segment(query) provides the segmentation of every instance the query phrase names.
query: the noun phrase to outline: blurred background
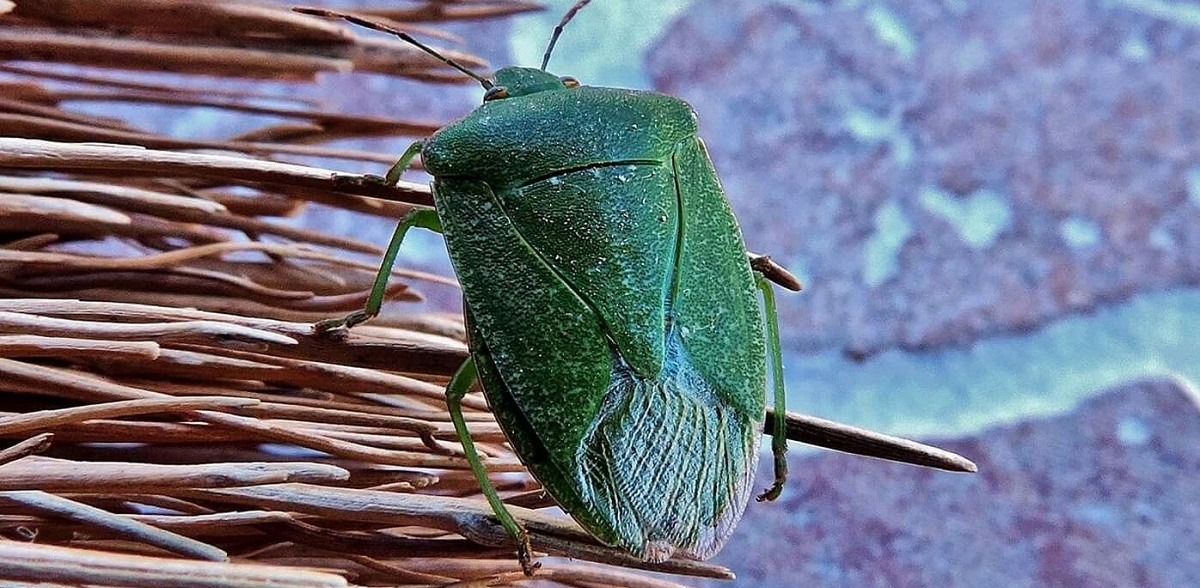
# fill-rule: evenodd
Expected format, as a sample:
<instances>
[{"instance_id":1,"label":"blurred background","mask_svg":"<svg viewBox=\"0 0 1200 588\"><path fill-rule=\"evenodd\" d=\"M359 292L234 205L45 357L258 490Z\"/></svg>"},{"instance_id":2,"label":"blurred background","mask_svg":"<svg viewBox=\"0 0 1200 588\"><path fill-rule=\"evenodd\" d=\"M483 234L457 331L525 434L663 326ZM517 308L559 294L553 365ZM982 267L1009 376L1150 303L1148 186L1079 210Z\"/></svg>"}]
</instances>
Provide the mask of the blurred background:
<instances>
[{"instance_id":1,"label":"blurred background","mask_svg":"<svg viewBox=\"0 0 1200 588\"><path fill-rule=\"evenodd\" d=\"M942 445L977 462L978 475L951 474L802 449L791 454L791 483L777 504L751 504L737 534L716 561L733 569L746 586L1200 586L1200 288L1200 3L1182 0L911 0L594 0L567 28L548 69L586 84L651 89L690 101L751 250L770 255L802 276L804 293L779 296L790 409ZM364 74L326 74L314 92L330 110L383 115L402 96L406 115L445 123L478 105L482 90L472 86L435 86ZM572 1L544 0L546 11L505 20L448 25L469 50L494 64L537 65L552 28ZM263 119L213 110L164 108L154 117L141 105L143 123L188 138L224 137L262 125ZM382 219L314 206L298 223L385 244L394 226ZM422 232L405 243L402 264L445 273L450 271L440 238ZM433 285L423 306L406 303L396 309L457 310L457 291ZM344 144L399 155L410 139L377 139ZM382 173L386 166L327 161L330 168ZM110 114L112 105L81 106Z\"/></svg>"}]
</instances>

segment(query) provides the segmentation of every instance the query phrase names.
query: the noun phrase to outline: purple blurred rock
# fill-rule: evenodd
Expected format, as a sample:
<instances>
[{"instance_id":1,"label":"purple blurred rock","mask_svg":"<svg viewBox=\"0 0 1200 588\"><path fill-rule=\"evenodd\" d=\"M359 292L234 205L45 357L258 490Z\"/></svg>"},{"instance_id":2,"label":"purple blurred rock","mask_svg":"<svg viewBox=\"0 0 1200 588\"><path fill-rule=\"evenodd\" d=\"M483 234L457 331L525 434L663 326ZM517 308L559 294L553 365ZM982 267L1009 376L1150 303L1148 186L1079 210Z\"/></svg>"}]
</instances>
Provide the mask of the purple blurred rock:
<instances>
[{"instance_id":1,"label":"purple blurred rock","mask_svg":"<svg viewBox=\"0 0 1200 588\"><path fill-rule=\"evenodd\" d=\"M1130 383L1104 392L1068 414L989 430L978 436L934 443L965 455L979 464L978 475L954 474L829 453L792 457L790 484L777 504L753 504L718 561L734 569L745 586L1015 587L1026 586L1200 586L1200 398L1195 388L1179 380L1155 380ZM758 480L771 479L764 466Z\"/></svg>"},{"instance_id":2,"label":"purple blurred rock","mask_svg":"<svg viewBox=\"0 0 1200 588\"><path fill-rule=\"evenodd\" d=\"M646 55L656 89L685 98L699 110L702 130L752 248L798 266L811 282L805 297L782 302L790 347L803 352L835 348L857 357L892 347L919 348L966 343L991 334L1023 330L1144 291L1200 282L1200 30L1130 8L1134 3L1056 0L998 2L896 1L840 3L697 0Z\"/></svg>"}]
</instances>

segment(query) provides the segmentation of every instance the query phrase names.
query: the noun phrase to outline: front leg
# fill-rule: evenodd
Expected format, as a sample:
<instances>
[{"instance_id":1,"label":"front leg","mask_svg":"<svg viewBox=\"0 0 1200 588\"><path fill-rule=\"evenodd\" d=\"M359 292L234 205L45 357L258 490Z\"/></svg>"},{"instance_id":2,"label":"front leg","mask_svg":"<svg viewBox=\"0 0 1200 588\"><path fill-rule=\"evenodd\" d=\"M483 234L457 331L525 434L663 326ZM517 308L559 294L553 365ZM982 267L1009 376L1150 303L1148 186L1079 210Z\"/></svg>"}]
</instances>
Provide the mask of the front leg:
<instances>
[{"instance_id":1,"label":"front leg","mask_svg":"<svg viewBox=\"0 0 1200 588\"><path fill-rule=\"evenodd\" d=\"M314 328L318 335L328 335L334 332L342 332L378 315L381 309L387 287L387 282L404 238L408 230L414 226L424 228L438 233L442 232L440 221L434 209L414 209L403 217L396 228L386 251L371 291L364 308L341 318L318 321ZM333 179L335 183L342 185L350 184L359 185L370 183L393 186L397 184L402 174L421 151L424 145L424 141L416 141L409 146L394 165L390 168L385 176L370 175L334 174Z\"/></svg>"},{"instance_id":2,"label":"front leg","mask_svg":"<svg viewBox=\"0 0 1200 588\"><path fill-rule=\"evenodd\" d=\"M396 162L390 167L385 176L380 176L373 174L348 174L334 173L332 179L337 186L360 186L369 184L389 186L397 185L404 171L408 169L417 155L421 152L425 141L415 141L405 151Z\"/></svg>"},{"instance_id":3,"label":"front leg","mask_svg":"<svg viewBox=\"0 0 1200 588\"><path fill-rule=\"evenodd\" d=\"M387 288L387 283L405 235L411 227L421 227L438 233L442 232L440 221L435 209L413 209L403 217L397 226L386 251L371 291L364 308L341 318L320 321L314 326L318 335L325 335L335 331L351 328L379 314Z\"/></svg>"}]
</instances>

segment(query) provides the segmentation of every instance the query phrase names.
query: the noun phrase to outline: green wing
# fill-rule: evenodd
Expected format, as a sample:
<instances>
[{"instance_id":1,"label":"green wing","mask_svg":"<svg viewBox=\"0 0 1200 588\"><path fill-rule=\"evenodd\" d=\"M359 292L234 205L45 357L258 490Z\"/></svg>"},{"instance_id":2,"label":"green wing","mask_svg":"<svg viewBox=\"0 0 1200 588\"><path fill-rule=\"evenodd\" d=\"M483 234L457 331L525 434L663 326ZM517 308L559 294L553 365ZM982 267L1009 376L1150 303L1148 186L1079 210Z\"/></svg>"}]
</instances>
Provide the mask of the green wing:
<instances>
[{"instance_id":1,"label":"green wing","mask_svg":"<svg viewBox=\"0 0 1200 588\"><path fill-rule=\"evenodd\" d=\"M648 560L663 560L677 550L704 560L720 549L744 510L752 484L763 418L766 375L761 312L739 229L701 141L693 137L681 143L668 164L673 180L669 195L677 200L675 233L671 270L666 273L665 329L661 334L665 352L660 373L649 377L617 365L599 415L580 446L579 470L583 497L618 535L624 547ZM609 310L597 304L606 324L613 325L630 318L619 307ZM629 264L648 255L641 254L614 263ZM616 232L609 237L620 242L625 236ZM619 331L611 331L620 346Z\"/></svg>"},{"instance_id":2,"label":"green wing","mask_svg":"<svg viewBox=\"0 0 1200 588\"><path fill-rule=\"evenodd\" d=\"M688 353L699 371L716 389L722 400L760 421L765 417L766 369L763 315L741 232L701 139L695 138L682 143L676 151L674 162L683 210L683 228L673 315Z\"/></svg>"},{"instance_id":3,"label":"green wing","mask_svg":"<svg viewBox=\"0 0 1200 588\"><path fill-rule=\"evenodd\" d=\"M612 340L624 361L643 377L656 377L663 367L665 330L665 307L672 279L678 229L677 202L673 170L668 161L657 164L642 162L620 162L570 171L498 195L506 213L512 218L523 239L586 304L598 314L603 330Z\"/></svg>"},{"instance_id":4,"label":"green wing","mask_svg":"<svg viewBox=\"0 0 1200 588\"><path fill-rule=\"evenodd\" d=\"M475 327L483 334L490 360L537 432L552 462L567 467L574 461L575 447L598 412L612 372L612 356L596 315L538 256L522 238L485 183L458 179L434 181L437 207L450 255Z\"/></svg>"}]
</instances>

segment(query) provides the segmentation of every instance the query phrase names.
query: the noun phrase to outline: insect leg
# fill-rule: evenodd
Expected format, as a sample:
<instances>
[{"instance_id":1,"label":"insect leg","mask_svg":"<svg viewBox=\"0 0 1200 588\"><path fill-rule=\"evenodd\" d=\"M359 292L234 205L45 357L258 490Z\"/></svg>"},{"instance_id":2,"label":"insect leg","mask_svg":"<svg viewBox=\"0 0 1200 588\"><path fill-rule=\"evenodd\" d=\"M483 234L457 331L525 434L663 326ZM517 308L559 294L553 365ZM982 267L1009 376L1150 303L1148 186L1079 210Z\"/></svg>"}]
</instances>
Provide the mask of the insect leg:
<instances>
[{"instance_id":1,"label":"insect leg","mask_svg":"<svg viewBox=\"0 0 1200 588\"><path fill-rule=\"evenodd\" d=\"M770 501L779 498L786 480L788 467L786 458L787 446L786 423L786 396L782 365L782 360L776 304L772 286L762 274L755 272L755 282L762 295L766 314L765 318L768 335L768 361L771 365L771 375L774 392L774 417L772 437L772 446L774 461L775 480L771 488L758 497L758 501Z\"/></svg>"},{"instance_id":2,"label":"insect leg","mask_svg":"<svg viewBox=\"0 0 1200 588\"><path fill-rule=\"evenodd\" d=\"M747 252L751 268L755 271L759 273L764 277L785 289L793 291L799 291L803 288L800 280L794 276L791 272L770 258L769 256L761 255L751 252Z\"/></svg>"},{"instance_id":3,"label":"insect leg","mask_svg":"<svg viewBox=\"0 0 1200 588\"><path fill-rule=\"evenodd\" d=\"M403 172L408 169L412 162L422 149L424 145L424 141L419 140L414 142L403 152L401 156L393 166L389 168L384 177L384 183L388 185L397 185Z\"/></svg>"},{"instance_id":4,"label":"insect leg","mask_svg":"<svg viewBox=\"0 0 1200 588\"><path fill-rule=\"evenodd\" d=\"M425 142L420 140L411 144L402 154L395 164L390 167L384 176L369 174L362 175L334 173L333 180L336 184L347 185L378 184L393 186L398 184L402 174L411 164L414 159L421 151Z\"/></svg>"},{"instance_id":5,"label":"insect leg","mask_svg":"<svg viewBox=\"0 0 1200 588\"><path fill-rule=\"evenodd\" d=\"M326 333L333 330L353 327L379 314L386 293L387 283L396 260L401 245L408 230L414 226L424 228L438 233L442 232L440 220L434 209L414 209L402 218L395 230L384 256L368 299L364 308L339 319L329 319L318 322L315 327L318 334Z\"/></svg>"},{"instance_id":6,"label":"insect leg","mask_svg":"<svg viewBox=\"0 0 1200 588\"><path fill-rule=\"evenodd\" d=\"M469 357L454 374L446 389L446 397L448 408L458 436L472 470L495 515L511 537L516 541L519 561L525 574L530 577L538 565L531 561L531 548L527 532L512 516L504 505L495 489L491 484L484 466L476 450L466 424L461 405L461 401L478 378L474 358Z\"/></svg>"}]
</instances>

